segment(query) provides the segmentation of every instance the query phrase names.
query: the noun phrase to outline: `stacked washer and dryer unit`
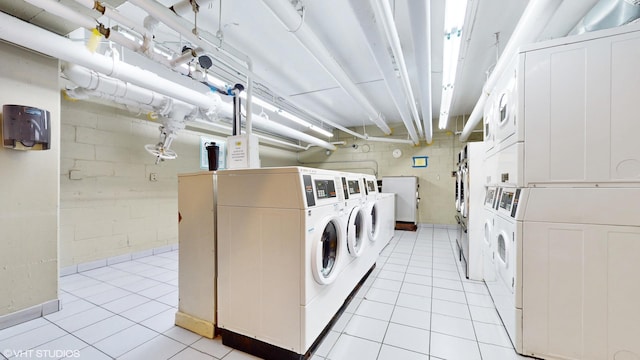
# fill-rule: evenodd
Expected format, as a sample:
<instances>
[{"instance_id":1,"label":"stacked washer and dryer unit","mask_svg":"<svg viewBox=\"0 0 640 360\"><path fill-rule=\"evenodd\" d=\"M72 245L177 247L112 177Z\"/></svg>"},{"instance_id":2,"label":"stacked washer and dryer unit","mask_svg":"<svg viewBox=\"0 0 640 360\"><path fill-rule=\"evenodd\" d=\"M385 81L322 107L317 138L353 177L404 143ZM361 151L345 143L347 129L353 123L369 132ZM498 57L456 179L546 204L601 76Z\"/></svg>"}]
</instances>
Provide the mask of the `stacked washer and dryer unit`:
<instances>
[{"instance_id":1,"label":"stacked washer and dryer unit","mask_svg":"<svg viewBox=\"0 0 640 360\"><path fill-rule=\"evenodd\" d=\"M456 219L459 225L456 243L458 258L463 267L466 278L474 280L483 280L483 273L482 246L480 240L483 224L484 210L477 206L471 206L471 204L481 204L484 196L484 177L483 161L485 145L483 142L473 142L465 145L460 152L458 158L458 169L456 173L457 180L456 187L456 200L457 212Z\"/></svg>"},{"instance_id":2,"label":"stacked washer and dryer unit","mask_svg":"<svg viewBox=\"0 0 640 360\"><path fill-rule=\"evenodd\" d=\"M636 279L640 271L640 205L640 149L637 145L640 122L636 121L638 111L637 96L640 90L640 25L636 24L536 44L521 50L489 99L485 108L486 176L485 209L484 276L492 297L516 350L522 354L548 359L640 359L640 306L640 282Z\"/></svg>"},{"instance_id":3,"label":"stacked washer and dryer unit","mask_svg":"<svg viewBox=\"0 0 640 360\"><path fill-rule=\"evenodd\" d=\"M366 199L362 193L362 175L299 167L287 167L218 171L218 326L225 344L267 359L301 359L305 356L378 258L370 254L375 248L368 243L365 217Z\"/></svg>"}]
</instances>

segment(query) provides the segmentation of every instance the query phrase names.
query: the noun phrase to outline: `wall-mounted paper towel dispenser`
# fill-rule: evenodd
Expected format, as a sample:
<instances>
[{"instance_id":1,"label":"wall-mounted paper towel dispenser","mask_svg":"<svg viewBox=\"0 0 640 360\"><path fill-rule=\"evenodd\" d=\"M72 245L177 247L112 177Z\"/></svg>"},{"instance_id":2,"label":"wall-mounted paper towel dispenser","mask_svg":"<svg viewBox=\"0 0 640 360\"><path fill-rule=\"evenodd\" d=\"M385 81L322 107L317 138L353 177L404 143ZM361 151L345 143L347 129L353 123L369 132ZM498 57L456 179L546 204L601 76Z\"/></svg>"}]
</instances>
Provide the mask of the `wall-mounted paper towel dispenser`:
<instances>
[{"instance_id":1,"label":"wall-mounted paper towel dispenser","mask_svg":"<svg viewBox=\"0 0 640 360\"><path fill-rule=\"evenodd\" d=\"M16 105L3 105L2 124L2 134L4 147L20 150L46 150L50 148L51 132L49 111L28 106Z\"/></svg>"}]
</instances>

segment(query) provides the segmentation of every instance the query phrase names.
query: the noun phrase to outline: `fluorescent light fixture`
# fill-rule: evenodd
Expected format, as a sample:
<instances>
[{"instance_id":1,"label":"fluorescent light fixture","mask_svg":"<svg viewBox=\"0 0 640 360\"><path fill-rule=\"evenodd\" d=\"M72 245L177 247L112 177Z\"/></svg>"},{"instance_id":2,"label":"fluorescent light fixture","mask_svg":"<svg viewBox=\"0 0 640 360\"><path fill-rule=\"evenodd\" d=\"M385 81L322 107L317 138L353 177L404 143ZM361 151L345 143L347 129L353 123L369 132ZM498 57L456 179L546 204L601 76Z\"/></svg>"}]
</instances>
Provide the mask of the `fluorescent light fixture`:
<instances>
[{"instance_id":1,"label":"fluorescent light fixture","mask_svg":"<svg viewBox=\"0 0 640 360\"><path fill-rule=\"evenodd\" d=\"M323 135L327 137L333 137L333 133L330 132L322 128L320 128L314 125L312 125L308 128L311 130Z\"/></svg>"},{"instance_id":2,"label":"fluorescent light fixture","mask_svg":"<svg viewBox=\"0 0 640 360\"><path fill-rule=\"evenodd\" d=\"M447 126L453 94L461 42L462 32L467 4L467 0L446 0L445 11L445 25L444 34L443 57L442 92L439 122L439 128L444 130Z\"/></svg>"},{"instance_id":3,"label":"fluorescent light fixture","mask_svg":"<svg viewBox=\"0 0 640 360\"><path fill-rule=\"evenodd\" d=\"M311 124L304 120L294 115L283 110L278 110L276 113L283 117L284 117L296 123L306 127L310 130L328 137L333 137L333 133Z\"/></svg>"},{"instance_id":4,"label":"fluorescent light fixture","mask_svg":"<svg viewBox=\"0 0 640 360\"><path fill-rule=\"evenodd\" d=\"M225 89L226 87L226 82L223 81L215 77L210 74L207 74L207 81L214 86L219 89ZM184 64L180 66L183 66L187 64ZM188 70L188 65L186 67Z\"/></svg>"},{"instance_id":5,"label":"fluorescent light fixture","mask_svg":"<svg viewBox=\"0 0 640 360\"><path fill-rule=\"evenodd\" d=\"M252 96L252 104L256 105L263 108L264 109L271 112L277 112L279 109L275 106L255 96ZM246 101L246 92L239 93L241 98Z\"/></svg>"},{"instance_id":6,"label":"fluorescent light fixture","mask_svg":"<svg viewBox=\"0 0 640 360\"><path fill-rule=\"evenodd\" d=\"M315 132L328 137L332 137L333 133L312 124L296 116L273 105L257 97L253 96L252 101L253 104L261 107L266 110L270 111L283 117L307 128ZM246 93L240 93L240 97L246 100Z\"/></svg>"}]
</instances>

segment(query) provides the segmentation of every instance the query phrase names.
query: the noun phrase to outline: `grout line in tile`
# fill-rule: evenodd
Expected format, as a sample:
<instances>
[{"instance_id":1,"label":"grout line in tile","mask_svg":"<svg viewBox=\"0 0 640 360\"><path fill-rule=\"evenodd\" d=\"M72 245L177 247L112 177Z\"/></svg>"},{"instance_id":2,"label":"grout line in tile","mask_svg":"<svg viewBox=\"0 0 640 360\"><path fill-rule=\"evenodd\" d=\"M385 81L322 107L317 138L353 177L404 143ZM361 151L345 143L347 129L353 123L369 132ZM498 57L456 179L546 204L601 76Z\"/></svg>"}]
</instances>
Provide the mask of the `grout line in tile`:
<instances>
[{"instance_id":1,"label":"grout line in tile","mask_svg":"<svg viewBox=\"0 0 640 360\"><path fill-rule=\"evenodd\" d=\"M431 289L430 300L430 308L429 308L431 315L429 319L430 323L429 324L429 355L431 358L432 348L432 336L433 330L432 332L433 325L432 327L433 317L433 292L434 287L432 285ZM431 256L432 264L431 269L433 275L433 260L434 256L433 253L434 245L432 240L431 247L432 252L431 250L432 255ZM433 232L434 230L432 228L432 237L434 236Z\"/></svg>"}]
</instances>

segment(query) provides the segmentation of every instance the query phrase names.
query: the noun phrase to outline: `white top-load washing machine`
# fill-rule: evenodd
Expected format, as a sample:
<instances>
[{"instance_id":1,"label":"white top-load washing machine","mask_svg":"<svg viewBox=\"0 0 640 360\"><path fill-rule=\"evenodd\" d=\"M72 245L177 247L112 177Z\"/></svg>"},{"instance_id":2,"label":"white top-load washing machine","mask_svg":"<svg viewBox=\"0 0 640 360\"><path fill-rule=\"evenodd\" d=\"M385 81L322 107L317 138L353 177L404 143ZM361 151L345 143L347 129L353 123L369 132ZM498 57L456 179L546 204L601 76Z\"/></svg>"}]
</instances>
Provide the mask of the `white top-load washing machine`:
<instances>
[{"instance_id":1,"label":"white top-load washing machine","mask_svg":"<svg viewBox=\"0 0 640 360\"><path fill-rule=\"evenodd\" d=\"M347 249L344 216L344 199L340 172L298 167L218 171L218 324L222 334L223 344L269 359L299 358L301 354L307 353L353 290L353 280L344 276L350 254Z\"/></svg>"}]
</instances>

